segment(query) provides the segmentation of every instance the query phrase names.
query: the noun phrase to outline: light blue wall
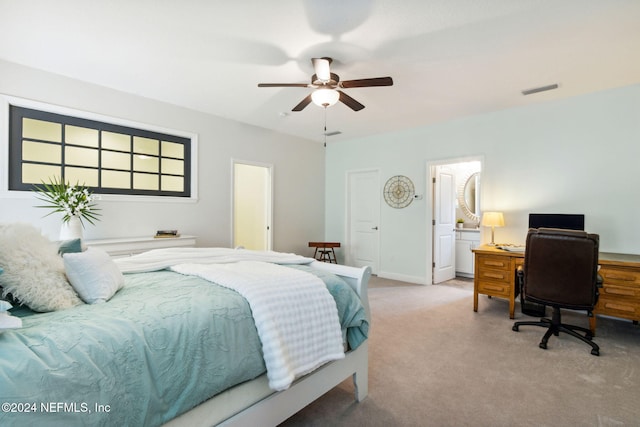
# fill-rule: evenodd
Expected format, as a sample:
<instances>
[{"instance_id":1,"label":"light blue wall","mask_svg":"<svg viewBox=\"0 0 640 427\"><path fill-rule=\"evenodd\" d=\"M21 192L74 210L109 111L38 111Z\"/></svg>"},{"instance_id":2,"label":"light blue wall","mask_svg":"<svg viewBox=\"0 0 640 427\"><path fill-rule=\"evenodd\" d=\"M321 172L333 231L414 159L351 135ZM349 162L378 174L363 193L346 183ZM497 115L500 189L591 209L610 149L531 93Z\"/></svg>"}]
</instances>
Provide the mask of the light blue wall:
<instances>
[{"instance_id":1,"label":"light blue wall","mask_svg":"<svg viewBox=\"0 0 640 427\"><path fill-rule=\"evenodd\" d=\"M380 252L379 276L404 277L419 283L430 283L431 243L431 203L426 186L429 163L475 156L484 158L481 195L481 209L504 211L506 227L496 230L496 242L524 243L527 227L528 213L584 213L588 231L600 234L602 251L640 254L640 221L636 220L640 203L640 84L556 101L551 101L395 133L330 144L327 148L326 171L326 235L328 239L346 242L345 229L346 171L378 167L381 174L381 186L391 176L399 174L408 175L416 184L416 192L426 196L404 209L394 209L387 206L381 197ZM490 239L489 233L483 230L483 243Z\"/></svg>"}]
</instances>

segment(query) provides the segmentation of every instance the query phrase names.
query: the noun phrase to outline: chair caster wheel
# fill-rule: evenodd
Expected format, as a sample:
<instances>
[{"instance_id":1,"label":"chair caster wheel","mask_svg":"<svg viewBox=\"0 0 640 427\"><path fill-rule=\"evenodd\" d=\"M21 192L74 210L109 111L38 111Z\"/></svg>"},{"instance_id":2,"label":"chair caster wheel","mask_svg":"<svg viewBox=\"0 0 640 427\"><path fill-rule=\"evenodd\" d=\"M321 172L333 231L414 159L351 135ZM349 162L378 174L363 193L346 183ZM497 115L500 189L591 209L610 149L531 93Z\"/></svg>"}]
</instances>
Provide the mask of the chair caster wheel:
<instances>
[{"instance_id":1,"label":"chair caster wheel","mask_svg":"<svg viewBox=\"0 0 640 427\"><path fill-rule=\"evenodd\" d=\"M541 342L539 345L540 348L543 349L547 349L547 343Z\"/></svg>"},{"instance_id":2,"label":"chair caster wheel","mask_svg":"<svg viewBox=\"0 0 640 427\"><path fill-rule=\"evenodd\" d=\"M519 327L516 325L515 324L512 328L512 330L517 332L519 331Z\"/></svg>"},{"instance_id":3,"label":"chair caster wheel","mask_svg":"<svg viewBox=\"0 0 640 427\"><path fill-rule=\"evenodd\" d=\"M599 356L599 350L593 349L591 350L591 354L595 356Z\"/></svg>"}]
</instances>

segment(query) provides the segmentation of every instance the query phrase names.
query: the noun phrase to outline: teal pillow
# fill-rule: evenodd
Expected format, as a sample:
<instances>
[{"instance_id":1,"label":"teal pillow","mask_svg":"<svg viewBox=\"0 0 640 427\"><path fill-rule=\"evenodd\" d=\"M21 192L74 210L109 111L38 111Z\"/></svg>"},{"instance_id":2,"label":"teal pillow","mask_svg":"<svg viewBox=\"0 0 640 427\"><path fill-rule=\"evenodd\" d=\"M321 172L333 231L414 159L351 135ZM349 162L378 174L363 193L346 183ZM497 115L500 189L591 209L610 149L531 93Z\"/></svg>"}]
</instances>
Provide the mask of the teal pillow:
<instances>
[{"instance_id":1,"label":"teal pillow","mask_svg":"<svg viewBox=\"0 0 640 427\"><path fill-rule=\"evenodd\" d=\"M61 242L58 249L58 252L61 256L67 253L78 253L83 251L82 249L81 238L74 239Z\"/></svg>"}]
</instances>

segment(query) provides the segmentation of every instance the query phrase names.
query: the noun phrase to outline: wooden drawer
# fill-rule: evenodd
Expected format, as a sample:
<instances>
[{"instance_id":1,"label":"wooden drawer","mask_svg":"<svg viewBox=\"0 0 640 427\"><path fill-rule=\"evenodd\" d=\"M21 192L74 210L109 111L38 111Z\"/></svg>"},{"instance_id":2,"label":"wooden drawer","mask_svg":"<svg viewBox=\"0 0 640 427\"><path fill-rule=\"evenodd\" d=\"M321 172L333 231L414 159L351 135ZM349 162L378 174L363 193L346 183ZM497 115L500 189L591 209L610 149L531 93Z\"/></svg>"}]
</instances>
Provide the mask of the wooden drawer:
<instances>
[{"instance_id":1,"label":"wooden drawer","mask_svg":"<svg viewBox=\"0 0 640 427\"><path fill-rule=\"evenodd\" d=\"M481 272L484 270L492 270L511 271L511 258L504 256L477 255L476 261Z\"/></svg>"},{"instance_id":2,"label":"wooden drawer","mask_svg":"<svg viewBox=\"0 0 640 427\"><path fill-rule=\"evenodd\" d=\"M508 282L500 282L492 281L480 280L477 282L478 288L478 293L495 296L509 297L510 295L511 284Z\"/></svg>"},{"instance_id":3,"label":"wooden drawer","mask_svg":"<svg viewBox=\"0 0 640 427\"><path fill-rule=\"evenodd\" d=\"M600 268L599 273L602 276L605 286L612 285L622 286L631 288L640 289L640 271L636 269L621 268L610 266L604 266Z\"/></svg>"},{"instance_id":4,"label":"wooden drawer","mask_svg":"<svg viewBox=\"0 0 640 427\"><path fill-rule=\"evenodd\" d=\"M640 319L640 302L628 299L618 298L611 298L601 295L594 311L597 314L602 314L634 320Z\"/></svg>"},{"instance_id":5,"label":"wooden drawer","mask_svg":"<svg viewBox=\"0 0 640 427\"><path fill-rule=\"evenodd\" d=\"M600 297L611 299L617 299L615 298L623 299L627 301L632 301L635 303L640 303L640 286L623 286L611 284L605 282L600 290Z\"/></svg>"},{"instance_id":6,"label":"wooden drawer","mask_svg":"<svg viewBox=\"0 0 640 427\"><path fill-rule=\"evenodd\" d=\"M515 273L509 270L505 271L501 270L493 270L484 268L480 268L478 273L479 277L478 278L481 282L488 281L495 282L499 282L507 284L511 283L511 278Z\"/></svg>"}]
</instances>

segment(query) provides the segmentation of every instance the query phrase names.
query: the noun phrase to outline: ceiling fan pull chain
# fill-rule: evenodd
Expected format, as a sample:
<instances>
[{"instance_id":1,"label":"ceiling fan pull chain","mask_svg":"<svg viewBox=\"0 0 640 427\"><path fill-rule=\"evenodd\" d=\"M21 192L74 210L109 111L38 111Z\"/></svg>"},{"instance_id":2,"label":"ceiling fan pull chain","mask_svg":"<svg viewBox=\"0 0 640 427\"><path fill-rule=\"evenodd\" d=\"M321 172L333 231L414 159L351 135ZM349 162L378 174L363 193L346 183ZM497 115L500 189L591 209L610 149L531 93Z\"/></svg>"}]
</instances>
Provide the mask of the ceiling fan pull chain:
<instances>
[{"instance_id":1,"label":"ceiling fan pull chain","mask_svg":"<svg viewBox=\"0 0 640 427\"><path fill-rule=\"evenodd\" d=\"M327 108L325 105L324 110L324 146L326 149L327 126L326 124L327 122Z\"/></svg>"}]
</instances>

